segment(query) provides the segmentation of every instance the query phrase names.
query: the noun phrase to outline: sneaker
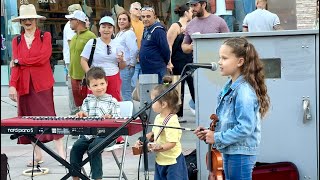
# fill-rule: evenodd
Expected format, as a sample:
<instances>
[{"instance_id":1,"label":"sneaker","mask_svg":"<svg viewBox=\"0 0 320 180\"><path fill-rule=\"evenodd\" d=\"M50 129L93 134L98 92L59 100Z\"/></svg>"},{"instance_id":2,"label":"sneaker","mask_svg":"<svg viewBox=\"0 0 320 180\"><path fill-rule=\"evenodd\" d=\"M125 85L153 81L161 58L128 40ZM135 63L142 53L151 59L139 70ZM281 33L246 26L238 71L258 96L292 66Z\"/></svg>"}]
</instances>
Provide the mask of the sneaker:
<instances>
[{"instance_id":1,"label":"sneaker","mask_svg":"<svg viewBox=\"0 0 320 180\"><path fill-rule=\"evenodd\" d=\"M190 110L193 115L195 115L195 110L190 107Z\"/></svg>"}]
</instances>

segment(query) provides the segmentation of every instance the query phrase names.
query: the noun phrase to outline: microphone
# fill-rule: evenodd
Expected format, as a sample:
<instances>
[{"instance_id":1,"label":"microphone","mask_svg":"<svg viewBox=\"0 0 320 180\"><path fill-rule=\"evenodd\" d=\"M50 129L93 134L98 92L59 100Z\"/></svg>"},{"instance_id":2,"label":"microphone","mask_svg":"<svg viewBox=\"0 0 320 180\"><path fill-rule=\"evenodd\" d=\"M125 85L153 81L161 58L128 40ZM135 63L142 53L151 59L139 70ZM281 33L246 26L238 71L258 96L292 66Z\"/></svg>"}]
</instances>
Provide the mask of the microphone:
<instances>
[{"instance_id":1,"label":"microphone","mask_svg":"<svg viewBox=\"0 0 320 180\"><path fill-rule=\"evenodd\" d=\"M194 68L202 68L209 69L213 71L217 70L218 66L217 63L213 62L209 63L189 63L185 66L188 66Z\"/></svg>"}]
</instances>

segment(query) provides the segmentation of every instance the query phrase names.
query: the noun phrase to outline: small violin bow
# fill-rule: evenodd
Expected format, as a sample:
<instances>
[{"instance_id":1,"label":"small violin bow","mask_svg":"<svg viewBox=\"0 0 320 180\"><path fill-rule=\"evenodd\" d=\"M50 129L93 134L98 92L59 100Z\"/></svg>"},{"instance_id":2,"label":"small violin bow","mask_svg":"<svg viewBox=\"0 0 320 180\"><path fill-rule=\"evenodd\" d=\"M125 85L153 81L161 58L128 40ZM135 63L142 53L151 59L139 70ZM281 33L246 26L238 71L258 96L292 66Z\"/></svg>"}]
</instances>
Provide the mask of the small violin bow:
<instances>
[{"instance_id":1,"label":"small violin bow","mask_svg":"<svg viewBox=\"0 0 320 180\"><path fill-rule=\"evenodd\" d=\"M150 126L154 126L168 128L177 129L189 131L194 131L197 130L192 128L180 127L168 126L162 125L148 124ZM137 124L141 125L143 123L131 122L129 123L133 124ZM118 123L122 123L125 121L114 121Z\"/></svg>"}]
</instances>

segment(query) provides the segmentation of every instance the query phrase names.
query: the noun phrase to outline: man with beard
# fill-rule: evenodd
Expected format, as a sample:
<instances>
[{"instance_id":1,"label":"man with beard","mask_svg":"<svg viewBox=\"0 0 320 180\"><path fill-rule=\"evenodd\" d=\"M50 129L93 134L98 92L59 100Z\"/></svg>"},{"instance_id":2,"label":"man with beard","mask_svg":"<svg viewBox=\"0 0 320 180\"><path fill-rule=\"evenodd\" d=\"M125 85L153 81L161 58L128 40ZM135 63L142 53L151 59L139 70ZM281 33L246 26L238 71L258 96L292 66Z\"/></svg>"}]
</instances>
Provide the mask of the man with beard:
<instances>
[{"instance_id":1,"label":"man with beard","mask_svg":"<svg viewBox=\"0 0 320 180\"><path fill-rule=\"evenodd\" d=\"M225 21L221 18L213 14L209 13L206 9L208 5L207 0L190 0L186 5L190 5L194 16L196 16L189 23L186 28L183 42L181 46L184 53L192 53L193 51L193 45L192 40L190 36L194 33L199 33L203 34L212 33L224 33L229 32L228 26L227 25Z\"/></svg>"}]
</instances>

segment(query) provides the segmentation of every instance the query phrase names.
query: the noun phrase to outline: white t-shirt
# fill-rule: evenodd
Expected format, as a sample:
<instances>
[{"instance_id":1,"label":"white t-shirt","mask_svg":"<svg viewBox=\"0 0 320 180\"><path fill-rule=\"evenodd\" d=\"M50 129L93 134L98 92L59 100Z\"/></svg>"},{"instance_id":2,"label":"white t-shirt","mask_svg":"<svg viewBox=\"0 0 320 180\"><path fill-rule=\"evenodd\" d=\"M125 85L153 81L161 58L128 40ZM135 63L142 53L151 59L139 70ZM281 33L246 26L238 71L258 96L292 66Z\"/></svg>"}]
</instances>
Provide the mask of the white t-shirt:
<instances>
[{"instance_id":1,"label":"white t-shirt","mask_svg":"<svg viewBox=\"0 0 320 180\"><path fill-rule=\"evenodd\" d=\"M137 38L133 30L129 29L130 30L123 31L119 31L115 39L116 40L120 43L120 45L124 47L124 60L125 60L127 65L131 65L133 66L136 64L136 60L138 52Z\"/></svg>"},{"instance_id":2,"label":"white t-shirt","mask_svg":"<svg viewBox=\"0 0 320 180\"><path fill-rule=\"evenodd\" d=\"M107 76L112 76L118 73L119 72L118 61L116 55L116 51L117 47L121 47L122 48L118 42L114 40L110 41L109 45L111 48L111 54L108 55L107 44L106 44L99 38L97 38L96 46L92 62L92 66L98 67L102 67L106 73ZM89 59L92 47L93 41L93 39L90 39L86 44L80 56Z\"/></svg>"},{"instance_id":3,"label":"white t-shirt","mask_svg":"<svg viewBox=\"0 0 320 180\"><path fill-rule=\"evenodd\" d=\"M70 51L68 41L72 39L72 37L76 34L74 30L71 29L70 25L70 21L68 21L64 27L63 32L63 57L66 64L69 64L70 62Z\"/></svg>"},{"instance_id":4,"label":"white t-shirt","mask_svg":"<svg viewBox=\"0 0 320 180\"><path fill-rule=\"evenodd\" d=\"M225 0L216 0L216 10L215 15L219 16L224 15L232 15L232 10L226 10L226 4Z\"/></svg>"},{"instance_id":5,"label":"white t-shirt","mask_svg":"<svg viewBox=\"0 0 320 180\"><path fill-rule=\"evenodd\" d=\"M273 31L273 27L276 25L280 25L280 21L278 16L276 14L272 13L267 10L263 9L256 9L256 10L246 15L243 22L243 26L248 27L248 31L251 32L258 32L269 31Z\"/></svg>"}]
</instances>

